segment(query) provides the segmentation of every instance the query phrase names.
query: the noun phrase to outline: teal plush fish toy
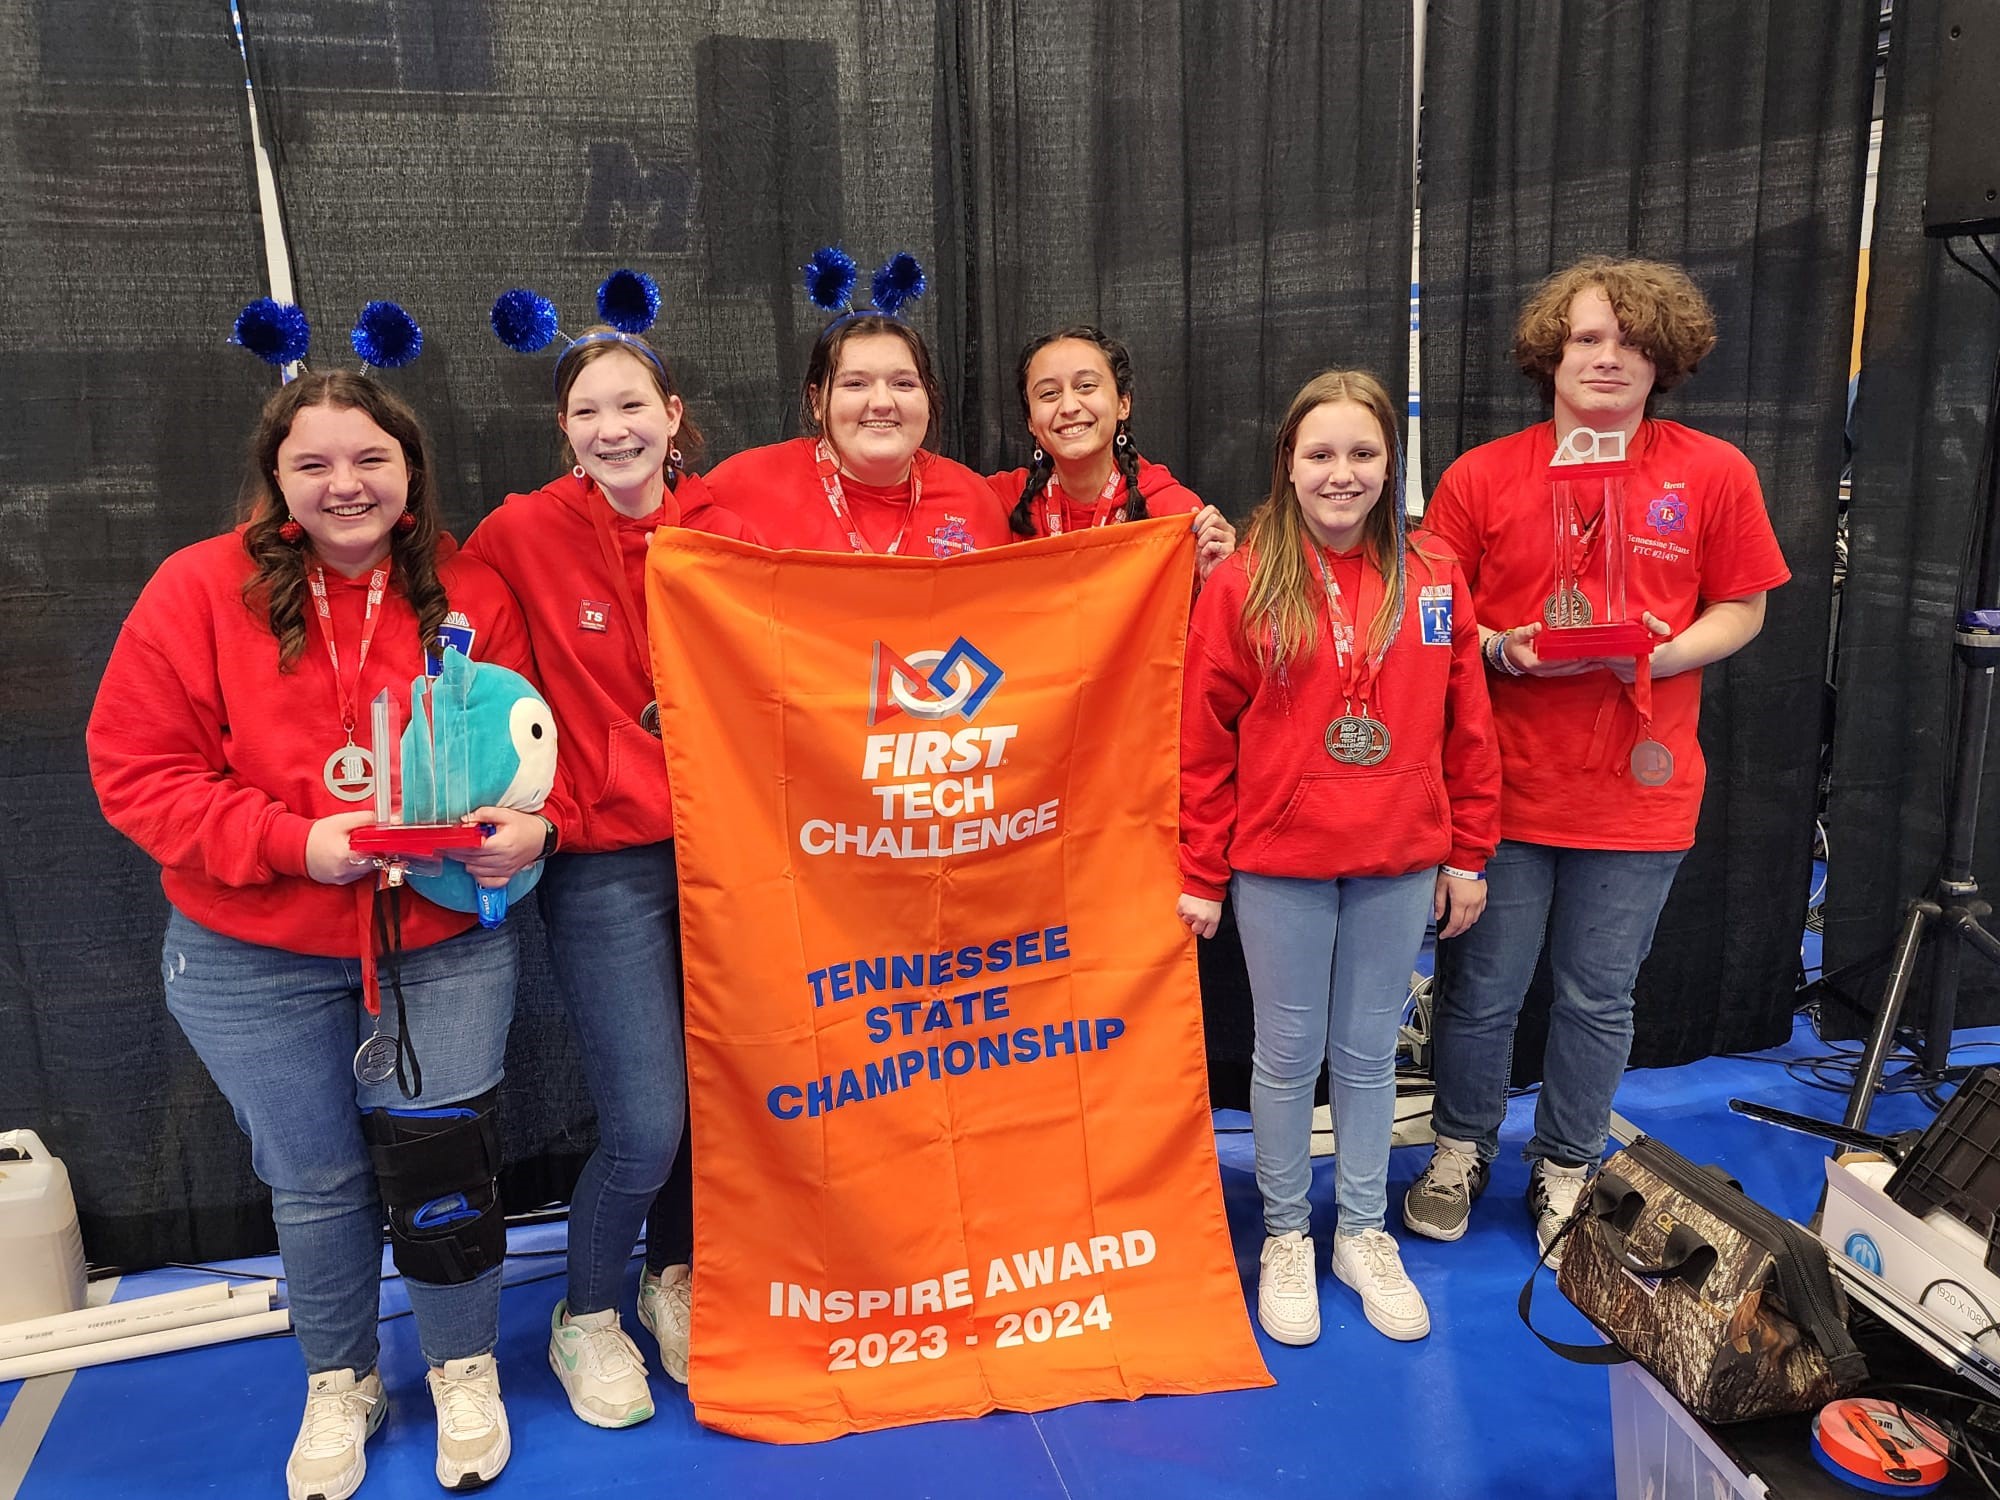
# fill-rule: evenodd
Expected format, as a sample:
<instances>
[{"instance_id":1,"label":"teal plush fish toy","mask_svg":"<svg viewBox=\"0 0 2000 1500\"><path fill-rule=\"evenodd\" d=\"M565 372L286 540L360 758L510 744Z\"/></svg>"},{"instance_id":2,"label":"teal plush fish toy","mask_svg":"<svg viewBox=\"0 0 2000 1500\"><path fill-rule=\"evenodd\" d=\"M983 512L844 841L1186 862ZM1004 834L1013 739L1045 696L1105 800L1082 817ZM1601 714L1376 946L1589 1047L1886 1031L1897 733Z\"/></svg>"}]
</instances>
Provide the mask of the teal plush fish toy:
<instances>
[{"instance_id":1,"label":"teal plush fish toy","mask_svg":"<svg viewBox=\"0 0 2000 1500\"><path fill-rule=\"evenodd\" d=\"M553 713L534 687L516 672L491 662L474 662L448 645L437 677L416 679L411 688L411 719L402 739L402 816L405 823L454 823L482 806L502 806L528 812L539 811L553 787L558 743ZM539 861L516 874L504 888L481 888L458 862L446 858L441 874L409 873L408 883L429 900L449 909L479 914L486 925L496 925L507 905L534 889L543 868Z\"/></svg>"}]
</instances>

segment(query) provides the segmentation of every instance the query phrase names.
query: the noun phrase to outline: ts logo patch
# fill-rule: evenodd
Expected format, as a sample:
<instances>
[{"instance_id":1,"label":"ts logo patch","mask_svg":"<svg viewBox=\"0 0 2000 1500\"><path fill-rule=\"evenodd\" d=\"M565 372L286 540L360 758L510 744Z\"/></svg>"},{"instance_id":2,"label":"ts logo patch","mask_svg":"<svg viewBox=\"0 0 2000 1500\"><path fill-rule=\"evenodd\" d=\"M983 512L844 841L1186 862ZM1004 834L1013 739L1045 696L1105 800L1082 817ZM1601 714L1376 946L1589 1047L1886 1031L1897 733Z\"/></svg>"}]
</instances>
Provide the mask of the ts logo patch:
<instances>
[{"instance_id":1,"label":"ts logo patch","mask_svg":"<svg viewBox=\"0 0 2000 1500\"><path fill-rule=\"evenodd\" d=\"M608 631L609 603L585 599L579 600L578 621L579 628L601 633Z\"/></svg>"},{"instance_id":2,"label":"ts logo patch","mask_svg":"<svg viewBox=\"0 0 2000 1500\"><path fill-rule=\"evenodd\" d=\"M435 652L426 652L426 676L437 677L442 671L442 654L445 649L453 649L470 659L476 632L465 615L458 611L451 611L437 633Z\"/></svg>"},{"instance_id":3,"label":"ts logo patch","mask_svg":"<svg viewBox=\"0 0 2000 1500\"><path fill-rule=\"evenodd\" d=\"M1659 535L1664 537L1685 530L1689 511L1688 503L1684 497L1673 495L1663 495L1650 502L1647 514L1647 524Z\"/></svg>"},{"instance_id":4,"label":"ts logo patch","mask_svg":"<svg viewBox=\"0 0 2000 1500\"><path fill-rule=\"evenodd\" d=\"M1452 586L1448 584L1425 586L1421 588L1418 603L1423 644L1450 646L1452 639Z\"/></svg>"},{"instance_id":5,"label":"ts logo patch","mask_svg":"<svg viewBox=\"0 0 2000 1500\"><path fill-rule=\"evenodd\" d=\"M925 650L903 657L880 641L874 642L868 722L871 726L901 713L926 721L939 721L954 714L971 721L1005 677L1001 669L961 636L947 650Z\"/></svg>"}]
</instances>

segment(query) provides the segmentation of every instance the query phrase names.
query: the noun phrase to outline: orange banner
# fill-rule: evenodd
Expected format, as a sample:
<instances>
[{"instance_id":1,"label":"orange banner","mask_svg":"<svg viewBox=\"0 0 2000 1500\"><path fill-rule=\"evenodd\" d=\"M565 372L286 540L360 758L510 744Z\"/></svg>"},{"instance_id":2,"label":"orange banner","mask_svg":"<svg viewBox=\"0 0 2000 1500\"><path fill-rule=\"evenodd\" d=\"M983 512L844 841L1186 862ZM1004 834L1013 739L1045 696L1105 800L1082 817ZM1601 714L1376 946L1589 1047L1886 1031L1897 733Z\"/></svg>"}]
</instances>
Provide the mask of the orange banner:
<instances>
[{"instance_id":1,"label":"orange banner","mask_svg":"<svg viewBox=\"0 0 2000 1500\"><path fill-rule=\"evenodd\" d=\"M768 552L716 537L662 529L648 560L649 627L675 805L693 1114L697 1238L691 1390L698 1421L744 1437L799 1442L920 1420L1270 1384L1251 1335L1224 1217L1210 1122L1194 945L1175 918L1179 700L1193 551L1186 519L1173 517L944 560Z\"/></svg>"}]
</instances>

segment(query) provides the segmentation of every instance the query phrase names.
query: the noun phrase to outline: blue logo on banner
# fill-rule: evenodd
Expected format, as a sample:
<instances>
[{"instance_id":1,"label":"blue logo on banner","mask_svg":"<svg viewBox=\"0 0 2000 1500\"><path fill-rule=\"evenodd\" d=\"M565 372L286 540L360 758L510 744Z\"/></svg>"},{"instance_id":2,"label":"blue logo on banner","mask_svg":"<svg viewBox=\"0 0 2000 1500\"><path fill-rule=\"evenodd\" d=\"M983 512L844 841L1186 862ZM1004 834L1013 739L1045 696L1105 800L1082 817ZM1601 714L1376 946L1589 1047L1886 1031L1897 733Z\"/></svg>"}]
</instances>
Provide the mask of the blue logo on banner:
<instances>
[{"instance_id":1,"label":"blue logo on banner","mask_svg":"<svg viewBox=\"0 0 2000 1500\"><path fill-rule=\"evenodd\" d=\"M1855 1231L1847 1237L1843 1249L1848 1258L1867 1272L1878 1276L1882 1274L1882 1262L1880 1252L1874 1241L1865 1232Z\"/></svg>"}]
</instances>

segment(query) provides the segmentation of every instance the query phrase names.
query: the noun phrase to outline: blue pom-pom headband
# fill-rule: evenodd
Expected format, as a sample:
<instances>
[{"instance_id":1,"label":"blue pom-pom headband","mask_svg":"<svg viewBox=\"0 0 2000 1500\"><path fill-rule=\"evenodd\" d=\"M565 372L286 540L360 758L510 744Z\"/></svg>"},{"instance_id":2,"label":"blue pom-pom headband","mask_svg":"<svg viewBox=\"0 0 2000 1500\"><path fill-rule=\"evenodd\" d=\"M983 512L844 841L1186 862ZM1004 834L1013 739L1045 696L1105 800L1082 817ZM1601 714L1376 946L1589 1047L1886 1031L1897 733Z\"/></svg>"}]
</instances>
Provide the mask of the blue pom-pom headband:
<instances>
[{"instance_id":1,"label":"blue pom-pom headband","mask_svg":"<svg viewBox=\"0 0 2000 1500\"><path fill-rule=\"evenodd\" d=\"M804 269L804 284L809 300L823 311L837 315L836 319L874 314L900 318L903 309L923 295L927 285L924 269L913 255L899 251L877 269L870 281L871 305L858 308L852 305L852 294L860 275L852 257L836 245L817 250Z\"/></svg>"},{"instance_id":2,"label":"blue pom-pom headband","mask_svg":"<svg viewBox=\"0 0 2000 1500\"><path fill-rule=\"evenodd\" d=\"M309 349L311 332L307 316L295 305L263 296L246 305L237 315L231 340L279 368L302 361ZM350 333L350 345L365 367L385 369L403 367L421 355L423 332L410 313L394 302L376 300L366 303Z\"/></svg>"},{"instance_id":3,"label":"blue pom-pom headband","mask_svg":"<svg viewBox=\"0 0 2000 1500\"><path fill-rule=\"evenodd\" d=\"M614 343L647 360L669 381L666 368L659 355L640 336L657 320L662 296L655 280L641 272L620 268L606 277L597 290L596 305L600 317L614 331L590 333L574 338L562 333L554 303L527 287L505 290L493 303L490 320L494 334L503 344L519 353L538 353L559 336L568 344L556 360L556 381L560 382L562 365L574 352L591 344Z\"/></svg>"}]
</instances>

